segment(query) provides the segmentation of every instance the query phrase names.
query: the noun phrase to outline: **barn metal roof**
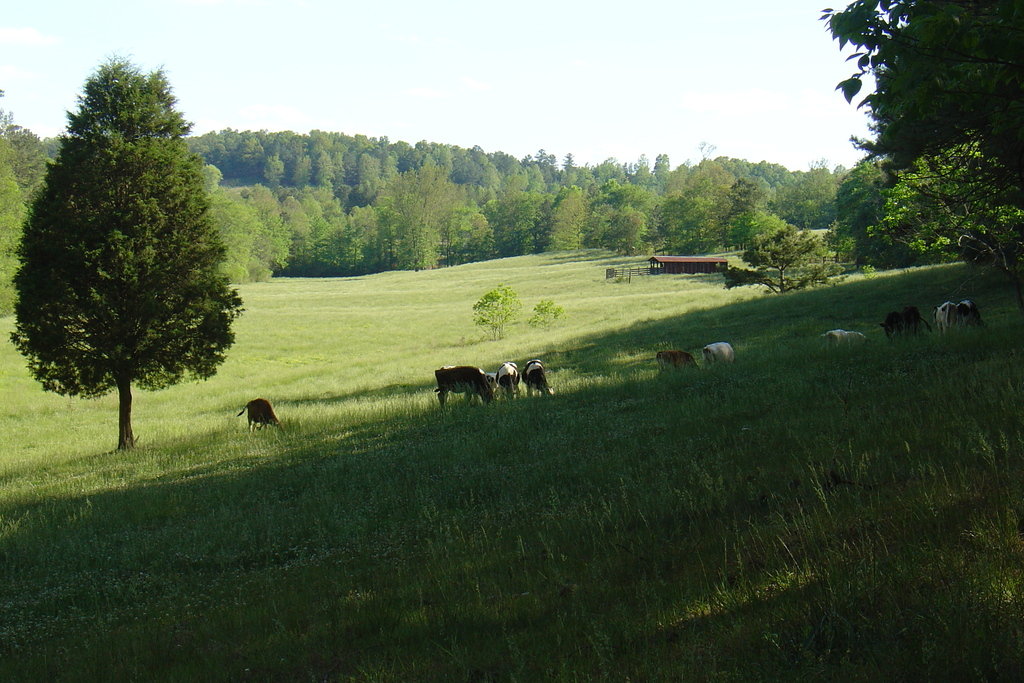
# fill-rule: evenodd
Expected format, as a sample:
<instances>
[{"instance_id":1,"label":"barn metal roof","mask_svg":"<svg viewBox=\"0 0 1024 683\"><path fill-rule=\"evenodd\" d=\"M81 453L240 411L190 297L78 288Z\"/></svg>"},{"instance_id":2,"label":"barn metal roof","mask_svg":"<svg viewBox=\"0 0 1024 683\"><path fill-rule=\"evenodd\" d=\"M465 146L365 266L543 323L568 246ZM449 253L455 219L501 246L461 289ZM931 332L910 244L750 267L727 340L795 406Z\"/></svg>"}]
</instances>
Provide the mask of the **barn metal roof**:
<instances>
[{"instance_id":1,"label":"barn metal roof","mask_svg":"<svg viewBox=\"0 0 1024 683\"><path fill-rule=\"evenodd\" d=\"M649 261L656 261L660 263L698 263L702 262L727 263L726 258L716 257L675 256L653 256Z\"/></svg>"}]
</instances>

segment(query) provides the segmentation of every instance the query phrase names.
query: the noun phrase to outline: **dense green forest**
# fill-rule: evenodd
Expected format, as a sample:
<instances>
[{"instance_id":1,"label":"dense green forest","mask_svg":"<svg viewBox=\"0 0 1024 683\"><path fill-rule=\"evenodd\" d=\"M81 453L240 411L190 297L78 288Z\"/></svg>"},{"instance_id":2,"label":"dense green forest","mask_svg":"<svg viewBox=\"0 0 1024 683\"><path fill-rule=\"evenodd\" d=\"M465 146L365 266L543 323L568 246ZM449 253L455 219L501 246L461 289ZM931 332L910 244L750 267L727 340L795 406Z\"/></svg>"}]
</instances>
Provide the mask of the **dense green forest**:
<instances>
[{"instance_id":1,"label":"dense green forest","mask_svg":"<svg viewBox=\"0 0 1024 683\"><path fill-rule=\"evenodd\" d=\"M15 124L11 115L0 109L0 316L9 314L13 310L14 294L11 279L17 264L16 252L28 201L38 187L42 179L48 155L44 142L30 131Z\"/></svg>"},{"instance_id":2,"label":"dense green forest","mask_svg":"<svg viewBox=\"0 0 1024 683\"><path fill-rule=\"evenodd\" d=\"M260 278L268 271L290 275L347 275L398 269L426 268L554 250L599 247L630 255L652 252L699 253L741 246L754 234L780 219L801 228L827 228L835 219L835 197L846 171L819 166L804 172L792 172L780 165L719 157L673 167L666 155L625 164L611 158L596 166L578 165L570 153L561 162L543 150L519 160L507 154L427 142L409 143L315 131L308 134L224 131L191 138L190 146L220 173L210 172L216 208L232 249L233 277L243 278L242 256L249 249L249 278Z\"/></svg>"},{"instance_id":3,"label":"dense green forest","mask_svg":"<svg viewBox=\"0 0 1024 683\"><path fill-rule=\"evenodd\" d=\"M666 155L624 163L612 158L596 165L578 164L570 153L560 161L543 150L519 160L505 153L422 141L412 145L380 138L314 131L309 134L224 131L189 138L190 148L204 159L213 214L228 247L227 272L234 282L262 281L272 276L346 276L400 269L421 269L555 250L605 248L630 256L656 253L695 254L743 248L757 235L787 224L803 229L829 229L829 245L841 258L879 267L906 266L922 258L905 248L874 237L870 230L883 216L885 178L878 165L865 162L851 170L819 163L805 171L792 171L778 164L721 157L673 165ZM16 262L15 250L28 202L61 140L42 139L14 122L12 114L0 112L0 315L10 312L12 295L9 284Z\"/></svg>"}]
</instances>

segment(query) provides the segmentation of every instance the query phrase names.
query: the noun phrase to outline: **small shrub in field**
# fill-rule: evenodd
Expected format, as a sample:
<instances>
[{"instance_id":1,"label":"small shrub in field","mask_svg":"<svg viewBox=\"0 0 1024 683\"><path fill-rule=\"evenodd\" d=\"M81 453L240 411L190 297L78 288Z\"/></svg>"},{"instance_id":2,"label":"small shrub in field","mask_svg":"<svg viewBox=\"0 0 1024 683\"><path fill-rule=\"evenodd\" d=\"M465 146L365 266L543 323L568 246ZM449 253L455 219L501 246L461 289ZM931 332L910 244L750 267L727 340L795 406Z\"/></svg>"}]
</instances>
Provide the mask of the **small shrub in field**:
<instances>
[{"instance_id":1,"label":"small shrub in field","mask_svg":"<svg viewBox=\"0 0 1024 683\"><path fill-rule=\"evenodd\" d=\"M522 308L522 303L517 293L509 286L503 284L485 294L473 305L474 315L474 323L478 326L487 328L490 332L493 339L503 338L505 325L515 320Z\"/></svg>"},{"instance_id":2,"label":"small shrub in field","mask_svg":"<svg viewBox=\"0 0 1024 683\"><path fill-rule=\"evenodd\" d=\"M546 327L556 320L564 316L564 308L555 304L553 300L547 299L539 301L534 308L532 317L528 320L528 324L533 327Z\"/></svg>"}]
</instances>

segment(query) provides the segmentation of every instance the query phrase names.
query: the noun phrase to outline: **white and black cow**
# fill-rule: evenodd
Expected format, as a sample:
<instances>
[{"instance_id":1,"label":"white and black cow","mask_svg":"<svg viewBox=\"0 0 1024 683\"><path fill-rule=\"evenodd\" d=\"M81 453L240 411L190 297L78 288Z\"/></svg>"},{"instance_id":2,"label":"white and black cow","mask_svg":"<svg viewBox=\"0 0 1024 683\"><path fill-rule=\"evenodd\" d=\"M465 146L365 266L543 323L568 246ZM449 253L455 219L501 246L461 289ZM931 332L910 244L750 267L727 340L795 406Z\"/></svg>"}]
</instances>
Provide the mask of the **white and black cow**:
<instances>
[{"instance_id":1,"label":"white and black cow","mask_svg":"<svg viewBox=\"0 0 1024 683\"><path fill-rule=\"evenodd\" d=\"M979 326L983 325L978 307L973 301L965 299L957 303L946 301L934 309L934 318L938 332L943 333L953 327L970 326Z\"/></svg>"},{"instance_id":2,"label":"white and black cow","mask_svg":"<svg viewBox=\"0 0 1024 683\"><path fill-rule=\"evenodd\" d=\"M532 359L527 362L522 373L522 381L526 387L528 395L532 395L533 391L537 391L544 394L551 395L554 393L548 384L546 373L543 363L538 359Z\"/></svg>"},{"instance_id":3,"label":"white and black cow","mask_svg":"<svg viewBox=\"0 0 1024 683\"><path fill-rule=\"evenodd\" d=\"M709 364L726 362L731 364L734 360L735 354L733 347L727 342L714 342L703 347L702 353L705 363Z\"/></svg>"},{"instance_id":4,"label":"white and black cow","mask_svg":"<svg viewBox=\"0 0 1024 683\"><path fill-rule=\"evenodd\" d=\"M499 368L495 374L495 379L498 390L508 398L514 397L518 394L520 381L520 375L516 363L512 362L505 362Z\"/></svg>"},{"instance_id":5,"label":"white and black cow","mask_svg":"<svg viewBox=\"0 0 1024 683\"><path fill-rule=\"evenodd\" d=\"M934 309L933 315L936 328L939 333L944 333L949 329L957 324L958 313L957 312L957 304L950 301L946 301Z\"/></svg>"},{"instance_id":6,"label":"white and black cow","mask_svg":"<svg viewBox=\"0 0 1024 683\"><path fill-rule=\"evenodd\" d=\"M974 301L965 299L960 301L957 305L958 317L959 324L962 326L983 326L984 324L981 318L979 309Z\"/></svg>"},{"instance_id":7,"label":"white and black cow","mask_svg":"<svg viewBox=\"0 0 1024 683\"><path fill-rule=\"evenodd\" d=\"M494 392L486 374L481 368L470 366L445 366L434 371L437 382L436 392L441 406L445 405L447 393L462 393L472 395L478 395L486 404L494 399Z\"/></svg>"}]
</instances>

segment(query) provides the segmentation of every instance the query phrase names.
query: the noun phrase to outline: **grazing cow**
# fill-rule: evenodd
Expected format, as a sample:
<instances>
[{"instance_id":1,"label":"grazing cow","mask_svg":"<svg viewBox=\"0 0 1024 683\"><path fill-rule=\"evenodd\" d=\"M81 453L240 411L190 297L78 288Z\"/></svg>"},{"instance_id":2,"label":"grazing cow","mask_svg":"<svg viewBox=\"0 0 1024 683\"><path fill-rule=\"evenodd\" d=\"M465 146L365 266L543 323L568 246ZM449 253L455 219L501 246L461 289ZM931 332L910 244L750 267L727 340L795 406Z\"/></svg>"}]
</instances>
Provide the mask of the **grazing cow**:
<instances>
[{"instance_id":1,"label":"grazing cow","mask_svg":"<svg viewBox=\"0 0 1024 683\"><path fill-rule=\"evenodd\" d=\"M470 366L445 366L434 371L438 386L435 391L438 395L439 403L443 408L448 393L459 393L476 394L486 403L492 402L494 396L494 392L485 372L481 368Z\"/></svg>"},{"instance_id":2,"label":"grazing cow","mask_svg":"<svg viewBox=\"0 0 1024 683\"><path fill-rule=\"evenodd\" d=\"M697 366L694 357L688 351L674 350L668 350L664 351L658 351L656 355L656 359L661 369L689 366Z\"/></svg>"},{"instance_id":3,"label":"grazing cow","mask_svg":"<svg viewBox=\"0 0 1024 683\"><path fill-rule=\"evenodd\" d=\"M271 404L267 399L261 398L250 400L236 417L241 415L247 412L247 417L249 429L251 431L262 428L263 426L271 424L280 427L280 421L276 415Z\"/></svg>"},{"instance_id":4,"label":"grazing cow","mask_svg":"<svg viewBox=\"0 0 1024 683\"><path fill-rule=\"evenodd\" d=\"M891 339L895 335L903 332L903 320L902 316L899 312L891 311L886 316L885 320L880 324L883 328L887 336Z\"/></svg>"},{"instance_id":5,"label":"grazing cow","mask_svg":"<svg viewBox=\"0 0 1024 683\"><path fill-rule=\"evenodd\" d=\"M938 332L944 332L953 327L968 326L979 326L983 325L977 305L973 301L964 299L957 303L947 301L934 309L934 316Z\"/></svg>"},{"instance_id":6,"label":"grazing cow","mask_svg":"<svg viewBox=\"0 0 1024 683\"><path fill-rule=\"evenodd\" d=\"M983 326L984 324L981 318L979 309L974 301L964 299L957 304L958 324L962 326Z\"/></svg>"},{"instance_id":7,"label":"grazing cow","mask_svg":"<svg viewBox=\"0 0 1024 683\"><path fill-rule=\"evenodd\" d=\"M532 359L527 362L522 373L522 380L526 387L528 395L532 395L533 391L537 391L549 395L553 395L553 391L549 386L547 381L545 368L540 360L536 359Z\"/></svg>"},{"instance_id":8,"label":"grazing cow","mask_svg":"<svg viewBox=\"0 0 1024 683\"><path fill-rule=\"evenodd\" d=\"M520 375L516 363L512 362L505 362L499 368L496 373L496 383L498 388L507 398L517 396L520 382Z\"/></svg>"},{"instance_id":9,"label":"grazing cow","mask_svg":"<svg viewBox=\"0 0 1024 683\"><path fill-rule=\"evenodd\" d=\"M920 330L920 326L923 322L928 331L932 331L930 325L921 315L918 309L914 306L907 306L900 312L891 312L887 314L885 321L879 324L885 329L887 337L891 338L895 335L910 334L917 334Z\"/></svg>"},{"instance_id":10,"label":"grazing cow","mask_svg":"<svg viewBox=\"0 0 1024 683\"><path fill-rule=\"evenodd\" d=\"M732 346L727 342L716 342L703 346L702 353L705 362L709 364L719 362L733 362L735 354Z\"/></svg>"},{"instance_id":11,"label":"grazing cow","mask_svg":"<svg viewBox=\"0 0 1024 683\"><path fill-rule=\"evenodd\" d=\"M957 324L958 314L958 306L952 302L946 301L934 309L933 315L938 333L944 333L950 328Z\"/></svg>"},{"instance_id":12,"label":"grazing cow","mask_svg":"<svg viewBox=\"0 0 1024 683\"><path fill-rule=\"evenodd\" d=\"M865 335L859 332L840 329L835 329L826 332L821 335L829 346L836 346L842 344L847 344L866 341Z\"/></svg>"}]
</instances>

